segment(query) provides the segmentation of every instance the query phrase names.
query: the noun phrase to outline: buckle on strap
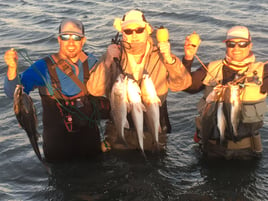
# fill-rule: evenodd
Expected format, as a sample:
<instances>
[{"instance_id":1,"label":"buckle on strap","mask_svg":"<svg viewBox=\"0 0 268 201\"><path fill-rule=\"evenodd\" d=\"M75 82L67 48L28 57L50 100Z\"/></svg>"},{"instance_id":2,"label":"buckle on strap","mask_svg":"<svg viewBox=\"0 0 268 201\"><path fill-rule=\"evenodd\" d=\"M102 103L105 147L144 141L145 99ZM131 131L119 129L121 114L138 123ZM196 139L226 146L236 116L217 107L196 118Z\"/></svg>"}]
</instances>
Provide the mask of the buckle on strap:
<instances>
[{"instance_id":1,"label":"buckle on strap","mask_svg":"<svg viewBox=\"0 0 268 201\"><path fill-rule=\"evenodd\" d=\"M64 116L64 122L65 126L68 131L68 132L72 132L73 130L73 126L72 117L69 113L68 115Z\"/></svg>"},{"instance_id":2,"label":"buckle on strap","mask_svg":"<svg viewBox=\"0 0 268 201\"><path fill-rule=\"evenodd\" d=\"M64 124L68 132L72 132L73 130L73 123L72 119L73 121L71 114L68 113L65 115L59 103L57 102L56 104L59 109L60 113L63 118Z\"/></svg>"}]
</instances>

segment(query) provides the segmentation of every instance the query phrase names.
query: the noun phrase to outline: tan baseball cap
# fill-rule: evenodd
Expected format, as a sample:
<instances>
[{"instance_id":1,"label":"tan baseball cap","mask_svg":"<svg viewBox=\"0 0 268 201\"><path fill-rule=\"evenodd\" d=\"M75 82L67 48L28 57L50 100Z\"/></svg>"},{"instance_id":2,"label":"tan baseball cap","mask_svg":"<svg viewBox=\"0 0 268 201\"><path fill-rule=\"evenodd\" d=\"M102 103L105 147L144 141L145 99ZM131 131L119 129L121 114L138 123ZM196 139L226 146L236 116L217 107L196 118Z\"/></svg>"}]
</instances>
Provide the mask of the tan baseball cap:
<instances>
[{"instance_id":1,"label":"tan baseball cap","mask_svg":"<svg viewBox=\"0 0 268 201\"><path fill-rule=\"evenodd\" d=\"M227 33L226 38L224 41L225 42L231 39L245 39L251 41L251 38L250 33L247 27L241 26L235 26L230 29L229 29Z\"/></svg>"}]
</instances>

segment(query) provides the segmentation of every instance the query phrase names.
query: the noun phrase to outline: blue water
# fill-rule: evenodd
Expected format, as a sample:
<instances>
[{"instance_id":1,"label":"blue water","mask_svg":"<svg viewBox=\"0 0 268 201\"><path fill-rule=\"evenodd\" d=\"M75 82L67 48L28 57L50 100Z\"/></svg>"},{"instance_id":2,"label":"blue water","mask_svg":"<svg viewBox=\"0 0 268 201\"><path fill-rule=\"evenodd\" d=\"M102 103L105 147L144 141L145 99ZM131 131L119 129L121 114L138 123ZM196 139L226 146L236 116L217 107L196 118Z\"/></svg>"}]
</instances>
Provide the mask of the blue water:
<instances>
[{"instance_id":1,"label":"blue water","mask_svg":"<svg viewBox=\"0 0 268 201\"><path fill-rule=\"evenodd\" d=\"M4 52L11 47L27 51L33 61L45 56L58 50L57 37L58 26L61 20L66 17L74 17L82 20L85 24L87 40L85 50L93 53L98 57L102 55L116 33L112 26L115 17L122 17L125 12L134 8L139 8L144 12L147 19L155 28L162 25L169 29L172 52L181 58L183 54L184 37L194 31L200 34L202 43L197 54L204 63L221 58L225 56L224 38L227 29L234 25L246 25L251 31L253 39L253 50L258 61L266 61L268 53L266 45L268 38L267 34L268 30L267 20L268 4L267 0L242 0L238 1L226 0L204 0L199 2L194 0L146 0L110 0L104 1L76 0L1 0L0 5L0 41L0 112L0 200L52 200L59 201L79 200L98 201L107 200L130 201L153 200L158 201L180 200L184 201L198 200L259 201L268 200L268 139L267 135L268 127L268 119L265 115L264 126L261 130L264 151L261 159L256 161L218 161L210 162L203 160L197 146L193 143L194 125L194 118L196 114L196 103L202 94L189 95L183 92L177 93L169 93L168 100L168 108L173 131L168 137L167 150L165 154L158 156L148 154L146 162L140 153L123 153L111 152L89 161L53 165L53 175L49 177L44 168L35 155L23 130L19 127L14 115L12 107L13 102L4 95L3 84L6 68L3 58ZM41 117L41 105L37 92L32 92L32 96L38 109L39 131L42 132ZM24 70L30 63L20 56L19 65L19 71ZM199 62L195 61L194 68L199 67Z\"/></svg>"}]
</instances>

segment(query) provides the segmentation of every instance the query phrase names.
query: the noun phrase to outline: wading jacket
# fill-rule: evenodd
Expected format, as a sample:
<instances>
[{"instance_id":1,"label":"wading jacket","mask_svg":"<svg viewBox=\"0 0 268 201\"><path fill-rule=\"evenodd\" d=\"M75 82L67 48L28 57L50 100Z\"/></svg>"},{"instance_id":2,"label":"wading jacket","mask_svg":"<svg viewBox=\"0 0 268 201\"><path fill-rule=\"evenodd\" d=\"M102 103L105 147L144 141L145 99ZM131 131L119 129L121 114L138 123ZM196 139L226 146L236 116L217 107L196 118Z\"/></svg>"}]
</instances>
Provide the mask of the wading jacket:
<instances>
[{"instance_id":1,"label":"wading jacket","mask_svg":"<svg viewBox=\"0 0 268 201\"><path fill-rule=\"evenodd\" d=\"M191 85L191 77L181 61L177 57L173 55L172 56L175 61L173 64L168 64L164 62L161 54L158 48L154 43L152 38L150 36L149 40L150 47L145 61L144 70L150 75L155 87L158 96L163 103L167 97L168 89L172 91L180 91L185 89ZM124 73L125 73L129 76L133 76L133 73L131 69L128 65L128 57L126 52L122 51L122 55L120 61L120 68L115 62L109 67L104 64L105 59L106 55L103 56L98 64L91 74L88 82L87 86L89 93L95 96L109 95L111 87L120 71L119 68L123 69ZM141 81L142 75L141 73L138 80L138 84Z\"/></svg>"}]
</instances>

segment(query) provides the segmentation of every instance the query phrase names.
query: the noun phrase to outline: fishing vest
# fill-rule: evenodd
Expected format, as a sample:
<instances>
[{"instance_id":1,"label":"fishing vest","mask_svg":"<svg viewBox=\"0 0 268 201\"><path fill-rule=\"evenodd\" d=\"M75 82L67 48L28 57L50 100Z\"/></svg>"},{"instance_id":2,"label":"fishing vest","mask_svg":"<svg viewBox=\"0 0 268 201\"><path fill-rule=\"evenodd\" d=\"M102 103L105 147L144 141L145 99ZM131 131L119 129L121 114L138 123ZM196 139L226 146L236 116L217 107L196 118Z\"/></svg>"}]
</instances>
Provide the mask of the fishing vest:
<instances>
[{"instance_id":1,"label":"fishing vest","mask_svg":"<svg viewBox=\"0 0 268 201\"><path fill-rule=\"evenodd\" d=\"M266 110L266 103L265 98L266 100L267 93L260 93L261 89L263 77L264 65L261 61L256 63L253 63L249 66L247 71L245 73L246 77L241 91L240 99L242 103L242 107L241 111L242 119L241 119L243 123L252 123L262 121ZM211 90L215 86L223 80L223 71L222 73L223 64L222 60L217 60L209 63L208 68L208 72L203 82L207 89Z\"/></svg>"}]
</instances>

